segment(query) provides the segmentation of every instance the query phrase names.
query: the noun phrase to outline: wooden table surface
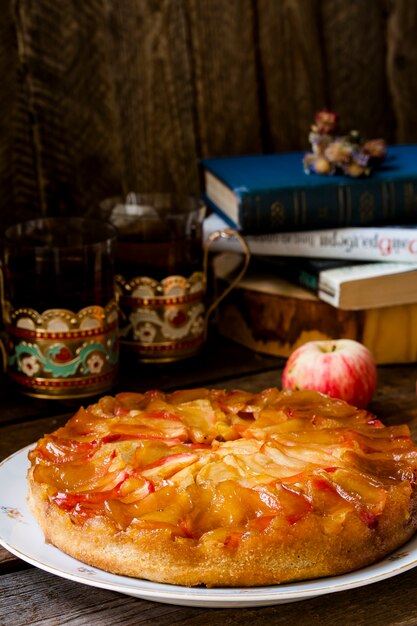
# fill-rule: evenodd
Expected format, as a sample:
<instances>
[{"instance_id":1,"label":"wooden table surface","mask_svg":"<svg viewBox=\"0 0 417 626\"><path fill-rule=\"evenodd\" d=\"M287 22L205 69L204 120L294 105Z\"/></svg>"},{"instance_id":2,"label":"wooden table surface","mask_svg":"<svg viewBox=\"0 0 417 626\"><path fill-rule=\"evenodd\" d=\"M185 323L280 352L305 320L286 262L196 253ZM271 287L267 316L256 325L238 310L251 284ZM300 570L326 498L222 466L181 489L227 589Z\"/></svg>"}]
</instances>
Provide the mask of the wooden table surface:
<instances>
[{"instance_id":1,"label":"wooden table surface","mask_svg":"<svg viewBox=\"0 0 417 626\"><path fill-rule=\"evenodd\" d=\"M339 625L372 626L417 624L417 569L413 569L384 581L352 590L334 593L300 602L263 607L218 609L179 606L146 601L76 583L40 570L15 557L0 546L0 625L85 626L105 625L112 626L144 624L161 625L183 624L198 625L275 624L335 626ZM240 388L255 392L270 386L280 386L283 361L277 358L256 354L213 335L201 355L183 362L161 365L123 363L118 390L143 391L154 388L167 390L204 385L219 388ZM54 401L36 401L22 396L13 390L4 376L0 374L0 461L63 423L76 407ZM408 423L417 441L417 409L416 386L417 366L385 366L379 368L379 380L376 394L369 408L388 424Z\"/></svg>"}]
</instances>

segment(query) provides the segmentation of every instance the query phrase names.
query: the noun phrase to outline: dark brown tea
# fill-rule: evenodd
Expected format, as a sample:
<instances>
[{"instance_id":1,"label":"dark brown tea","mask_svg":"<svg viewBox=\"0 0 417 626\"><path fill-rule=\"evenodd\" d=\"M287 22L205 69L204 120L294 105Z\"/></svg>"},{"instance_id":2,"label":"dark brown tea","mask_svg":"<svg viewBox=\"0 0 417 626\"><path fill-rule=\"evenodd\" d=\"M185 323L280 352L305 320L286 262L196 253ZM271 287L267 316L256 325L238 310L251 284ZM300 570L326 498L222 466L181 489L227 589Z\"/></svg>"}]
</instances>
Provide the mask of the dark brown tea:
<instances>
[{"instance_id":1,"label":"dark brown tea","mask_svg":"<svg viewBox=\"0 0 417 626\"><path fill-rule=\"evenodd\" d=\"M128 280L138 276L146 276L159 281L172 275L190 276L193 272L202 270L202 223L205 213L205 206L197 199L166 194L150 194L141 196L131 193L126 202L114 200L112 206L107 205L107 217L118 230L118 238L116 252L116 272Z\"/></svg>"},{"instance_id":2,"label":"dark brown tea","mask_svg":"<svg viewBox=\"0 0 417 626\"><path fill-rule=\"evenodd\" d=\"M68 309L74 312L94 304L105 306L114 296L114 262L115 230L111 225L98 221L79 218L46 218L27 222L11 227L6 231L4 239L4 277L6 298L14 309L25 307L41 312L53 308Z\"/></svg>"}]
</instances>

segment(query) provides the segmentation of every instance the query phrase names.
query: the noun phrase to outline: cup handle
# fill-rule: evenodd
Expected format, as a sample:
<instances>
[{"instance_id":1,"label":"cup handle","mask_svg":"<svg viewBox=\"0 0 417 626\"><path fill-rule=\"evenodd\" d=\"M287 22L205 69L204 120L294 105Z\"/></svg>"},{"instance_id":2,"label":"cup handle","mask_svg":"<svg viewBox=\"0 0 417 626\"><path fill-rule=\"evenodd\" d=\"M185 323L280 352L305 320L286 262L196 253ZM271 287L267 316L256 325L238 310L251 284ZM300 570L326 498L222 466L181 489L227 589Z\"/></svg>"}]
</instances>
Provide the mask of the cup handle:
<instances>
[{"instance_id":1,"label":"cup handle","mask_svg":"<svg viewBox=\"0 0 417 626\"><path fill-rule=\"evenodd\" d=\"M205 334L207 334L208 324L208 320L213 311L217 308L220 303L237 285L246 273L249 263L251 255L249 247L243 236L238 232L231 228L227 228L212 232L205 242L204 251L203 271L206 282L207 281L208 267L208 257L211 245L220 239L236 239L240 244L245 255L241 269L236 277L224 290L208 308L205 319Z\"/></svg>"}]
</instances>

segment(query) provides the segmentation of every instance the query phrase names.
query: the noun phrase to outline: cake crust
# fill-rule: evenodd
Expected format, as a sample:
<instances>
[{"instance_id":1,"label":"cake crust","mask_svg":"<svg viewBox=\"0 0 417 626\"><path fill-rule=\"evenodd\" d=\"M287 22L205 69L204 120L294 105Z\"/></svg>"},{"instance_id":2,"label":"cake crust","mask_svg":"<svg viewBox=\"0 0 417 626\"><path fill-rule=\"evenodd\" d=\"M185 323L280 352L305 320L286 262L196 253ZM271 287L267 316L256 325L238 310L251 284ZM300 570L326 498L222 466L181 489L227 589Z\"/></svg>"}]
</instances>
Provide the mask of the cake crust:
<instances>
[{"instance_id":1,"label":"cake crust","mask_svg":"<svg viewBox=\"0 0 417 626\"><path fill-rule=\"evenodd\" d=\"M385 427L369 413L313 392L280 392L273 388L256 393L202 389L164 393L126 394L101 399L97 404L77 412L65 426L39 440L36 448L29 453L28 502L48 542L84 563L117 574L188 586L259 586L317 578L351 571L380 559L407 541L417 528L416 488L417 452L406 426Z\"/></svg>"}]
</instances>

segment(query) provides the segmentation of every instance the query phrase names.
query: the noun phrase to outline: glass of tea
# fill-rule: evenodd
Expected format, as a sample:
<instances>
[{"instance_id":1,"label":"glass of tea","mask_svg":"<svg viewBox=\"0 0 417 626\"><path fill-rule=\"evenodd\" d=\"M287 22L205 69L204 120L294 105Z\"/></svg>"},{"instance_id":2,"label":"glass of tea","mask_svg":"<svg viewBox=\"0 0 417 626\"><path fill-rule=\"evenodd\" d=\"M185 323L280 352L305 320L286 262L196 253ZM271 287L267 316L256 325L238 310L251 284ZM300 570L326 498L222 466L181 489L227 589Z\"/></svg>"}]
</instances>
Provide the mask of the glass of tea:
<instances>
[{"instance_id":1,"label":"glass of tea","mask_svg":"<svg viewBox=\"0 0 417 626\"><path fill-rule=\"evenodd\" d=\"M3 297L2 302L3 319L6 333L6 366L8 375L25 394L43 398L67 399L98 395L111 388L116 380L118 361L118 316L114 282L114 257L117 232L112 225L101 221L75 217L52 217L36 219L11 226L4 233L2 244Z\"/></svg>"},{"instance_id":2,"label":"glass of tea","mask_svg":"<svg viewBox=\"0 0 417 626\"><path fill-rule=\"evenodd\" d=\"M125 198L109 198L101 204L102 215L115 226L118 232L116 251L116 285L119 299L120 317L120 346L145 362L156 362L171 361L192 356L202 347L205 339L208 314L214 306L206 307L207 251L203 246L202 228L207 208L201 198L163 193L141 194L131 193ZM238 233L230 231L227 236L241 238ZM242 246L248 247L242 239Z\"/></svg>"}]
</instances>

